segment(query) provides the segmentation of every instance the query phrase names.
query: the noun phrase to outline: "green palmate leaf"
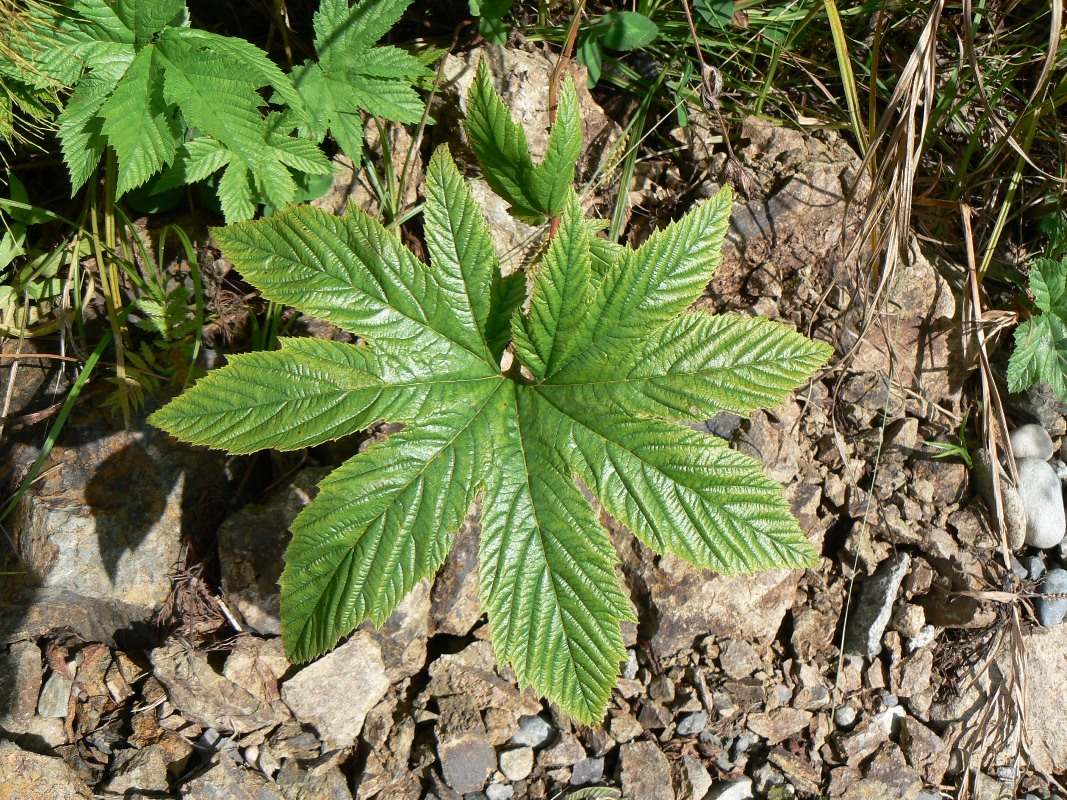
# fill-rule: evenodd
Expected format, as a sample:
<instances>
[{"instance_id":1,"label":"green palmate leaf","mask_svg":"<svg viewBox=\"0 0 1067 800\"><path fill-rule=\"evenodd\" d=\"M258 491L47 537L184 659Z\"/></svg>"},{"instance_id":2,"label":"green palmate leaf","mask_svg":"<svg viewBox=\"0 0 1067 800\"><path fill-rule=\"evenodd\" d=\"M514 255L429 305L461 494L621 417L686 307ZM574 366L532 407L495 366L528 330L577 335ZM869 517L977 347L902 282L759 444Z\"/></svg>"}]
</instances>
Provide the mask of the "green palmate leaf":
<instances>
[{"instance_id":1,"label":"green palmate leaf","mask_svg":"<svg viewBox=\"0 0 1067 800\"><path fill-rule=\"evenodd\" d=\"M291 131L309 120L305 103L288 78L260 49L246 41L187 27L187 8L182 0L70 0L36 6L18 53L35 67L44 85L74 87L58 122L58 134L75 191L93 175L108 145L118 158L117 197L139 187L166 169L161 190L212 174L204 167L227 168L220 180L221 200L228 222L252 217L259 202L277 208L293 200L298 189L289 168L311 174L329 174L329 163L315 145L292 138ZM265 116L262 90L269 87L276 102L284 105L288 129L279 125L277 112ZM210 140L218 148L209 160L182 139L190 138L190 129L196 129L198 140ZM0 53L0 75L9 66Z\"/></svg>"},{"instance_id":2,"label":"green palmate leaf","mask_svg":"<svg viewBox=\"0 0 1067 800\"><path fill-rule=\"evenodd\" d=\"M148 46L139 52L108 99L101 106L99 113L103 120L101 130L117 153L119 163L122 167L116 187L116 194L120 196L126 192L143 184L173 160L180 132L179 125L163 97L163 75L154 47Z\"/></svg>"},{"instance_id":3,"label":"green palmate leaf","mask_svg":"<svg viewBox=\"0 0 1067 800\"><path fill-rule=\"evenodd\" d=\"M1039 259L1032 262L1030 274L1030 286L1034 296L1035 303L1040 310L1046 313L1052 313L1062 317L1067 316L1067 300L1064 296L1067 289L1067 263L1054 261L1047 259Z\"/></svg>"},{"instance_id":4,"label":"green palmate leaf","mask_svg":"<svg viewBox=\"0 0 1067 800\"><path fill-rule=\"evenodd\" d=\"M1036 307L1043 312L1020 324L1015 333L1015 350L1010 356L1007 373L1008 387L1011 392L1023 391L1038 382L1047 382L1062 400L1067 401L1067 259L1059 262L1048 259L1037 259L1030 266L1030 286Z\"/></svg>"},{"instance_id":5,"label":"green palmate leaf","mask_svg":"<svg viewBox=\"0 0 1067 800\"><path fill-rule=\"evenodd\" d=\"M363 346L286 338L280 351L239 356L154 415L151 421L185 440L241 453L264 447L291 448L313 445L384 420L406 427L347 462L323 482L320 493L295 522L282 583L283 638L291 660L316 658L366 619L380 624L418 580L434 573L448 553L452 536L481 493L480 594L499 659L513 667L521 685L531 685L580 721L601 718L625 654L620 625L633 614L616 572L616 556L582 487L650 547L725 574L810 565L816 557L774 484L753 459L730 450L724 442L671 420L699 420L724 409L742 413L779 400L829 357L829 349L772 322L688 311L717 265L731 203L725 190L635 250L604 243L569 187L559 202L560 226L531 276L501 277L484 218L446 150L435 152L427 174L424 230L430 265L418 260L379 224L357 209L340 219L308 208L290 208L272 218L218 229L214 235L228 258L264 296L331 321L364 339Z\"/></svg>"},{"instance_id":6,"label":"green palmate leaf","mask_svg":"<svg viewBox=\"0 0 1067 800\"><path fill-rule=\"evenodd\" d=\"M492 84L491 76L484 62L480 62L468 96L467 116L465 126L471 146L482 168L484 177L494 191L510 204L509 212L518 218L538 223L546 217L558 216L574 178L575 169L581 149L581 130L576 92L572 81L567 77L561 89L556 121L552 129L543 163L535 167L531 158L524 130L514 122Z\"/></svg>"},{"instance_id":7,"label":"green palmate leaf","mask_svg":"<svg viewBox=\"0 0 1067 800\"><path fill-rule=\"evenodd\" d=\"M350 6L348 0L322 0L314 19L317 61L307 61L293 70L294 83L306 100L309 115L308 132L319 142L329 132L345 153L356 163L360 161L362 144L362 111L404 124L420 122L425 107L412 86L415 81L433 75L418 58L396 47L374 46L400 18L412 0L360 0Z\"/></svg>"},{"instance_id":8,"label":"green palmate leaf","mask_svg":"<svg viewBox=\"0 0 1067 800\"><path fill-rule=\"evenodd\" d=\"M501 409L495 467L486 477L480 562L482 607L486 610L499 661L512 664L521 685L532 684L580 721L600 720L626 654L619 621L634 618L614 572L615 552L565 465L556 443L541 434L543 405L528 387L513 385L505 406Z\"/></svg>"},{"instance_id":9,"label":"green palmate leaf","mask_svg":"<svg viewBox=\"0 0 1067 800\"><path fill-rule=\"evenodd\" d=\"M292 524L294 537L281 580L283 635L289 657L302 661L324 652L366 618L380 625L417 581L434 574L451 548L451 532L457 530L467 512L486 464L491 462L493 425L502 381L480 382L472 391L452 391L437 412L345 463L322 483L320 493Z\"/></svg>"}]
</instances>

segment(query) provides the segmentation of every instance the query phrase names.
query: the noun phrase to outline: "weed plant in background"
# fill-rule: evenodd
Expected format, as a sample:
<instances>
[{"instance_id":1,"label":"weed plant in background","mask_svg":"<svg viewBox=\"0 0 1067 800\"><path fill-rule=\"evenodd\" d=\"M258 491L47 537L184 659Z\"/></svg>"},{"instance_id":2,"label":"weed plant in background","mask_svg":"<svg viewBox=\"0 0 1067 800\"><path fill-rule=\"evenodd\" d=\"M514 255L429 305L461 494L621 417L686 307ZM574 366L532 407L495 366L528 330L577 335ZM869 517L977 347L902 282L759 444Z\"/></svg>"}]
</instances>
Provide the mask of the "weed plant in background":
<instances>
[{"instance_id":1,"label":"weed plant in background","mask_svg":"<svg viewBox=\"0 0 1067 800\"><path fill-rule=\"evenodd\" d=\"M150 421L184 440L237 453L307 447L362 429L380 420L406 424L403 430L351 459L323 481L316 499L296 519L282 579L282 634L290 660L304 662L327 651L365 619L381 624L416 582L437 572L477 494L483 494L480 552L481 597L499 659L512 665L521 685L531 685L582 723L600 720L626 654L619 624L633 614L616 576L614 550L581 490L582 485L649 547L726 574L812 565L817 556L760 463L683 424L726 411L742 414L779 401L827 360L831 349L767 320L686 311L704 291L718 262L732 206L728 188L634 250L598 238L571 186L581 140L576 95L568 79L544 164L533 167L521 129L510 119L482 67L469 96L467 129L488 179L522 216L559 216L557 233L530 275L502 276L483 213L444 147L430 161L425 187L424 227L430 266L416 259L389 231L357 208L340 218L305 207L214 232L225 254L264 296L324 319L363 338L363 347L314 339L285 339L280 351L239 356L152 416Z\"/></svg>"},{"instance_id":2,"label":"weed plant in background","mask_svg":"<svg viewBox=\"0 0 1067 800\"><path fill-rule=\"evenodd\" d=\"M0 74L20 69L38 90L57 85L73 88L58 119L58 133L75 192L94 175L102 158L107 157L116 199L167 170L166 176L152 188L157 192L220 174L216 188L227 222L251 218L260 204L277 211L296 198L300 176L329 174L330 165L317 145L329 131L356 164L361 157L361 110L400 122L418 122L424 108L411 82L430 75L424 64L438 55L433 50L421 59L395 47L374 47L396 22L412 0L364 0L350 7L347 0L324 0L314 18L316 59L307 61L287 75L249 41L192 28L184 0L71 0L67 3L32 6L24 13L25 37L0 54ZM271 107L263 101L262 90L271 90Z\"/></svg>"}]
</instances>

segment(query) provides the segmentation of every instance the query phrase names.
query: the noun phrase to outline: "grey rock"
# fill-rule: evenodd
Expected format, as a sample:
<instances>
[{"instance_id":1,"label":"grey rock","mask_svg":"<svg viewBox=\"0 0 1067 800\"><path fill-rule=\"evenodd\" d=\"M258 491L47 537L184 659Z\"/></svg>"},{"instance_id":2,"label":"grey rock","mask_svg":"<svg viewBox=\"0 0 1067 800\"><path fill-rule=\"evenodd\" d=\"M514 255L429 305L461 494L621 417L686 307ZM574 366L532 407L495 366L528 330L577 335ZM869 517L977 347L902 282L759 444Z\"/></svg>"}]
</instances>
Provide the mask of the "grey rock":
<instances>
[{"instance_id":1,"label":"grey rock","mask_svg":"<svg viewBox=\"0 0 1067 800\"><path fill-rule=\"evenodd\" d=\"M925 782L932 785L940 785L948 768L950 753L950 749L946 742L930 729L912 717L906 717L901 721L900 746L907 763L912 767L920 771Z\"/></svg>"},{"instance_id":2,"label":"grey rock","mask_svg":"<svg viewBox=\"0 0 1067 800\"><path fill-rule=\"evenodd\" d=\"M465 636L475 626L482 614L479 599L478 557L481 528L479 523L480 505L479 499L457 534L444 564L437 574L432 588L429 633L430 637L439 633L460 636Z\"/></svg>"},{"instance_id":3,"label":"grey rock","mask_svg":"<svg viewBox=\"0 0 1067 800\"><path fill-rule=\"evenodd\" d=\"M626 800L676 800L669 763L666 757L652 741L639 741L622 745L619 756L622 797Z\"/></svg>"},{"instance_id":4,"label":"grey rock","mask_svg":"<svg viewBox=\"0 0 1067 800\"><path fill-rule=\"evenodd\" d=\"M572 774L570 780L570 784L574 786L581 786L602 780L604 776L605 759L602 756L597 758L584 758L575 763L572 768Z\"/></svg>"},{"instance_id":5,"label":"grey rock","mask_svg":"<svg viewBox=\"0 0 1067 800\"><path fill-rule=\"evenodd\" d=\"M834 713L834 723L836 727L842 730L849 730L855 723L858 715L855 708L849 705L845 705L837 708Z\"/></svg>"},{"instance_id":6,"label":"grey rock","mask_svg":"<svg viewBox=\"0 0 1067 800\"><path fill-rule=\"evenodd\" d=\"M1067 594L1067 570L1059 568L1053 568L1047 572L1040 586L1040 592L1043 596L1038 598L1035 603L1037 616L1041 624L1046 627L1053 627L1062 623L1067 613L1067 598L1061 599L1056 599L1045 595Z\"/></svg>"},{"instance_id":7,"label":"grey rock","mask_svg":"<svg viewBox=\"0 0 1067 800\"><path fill-rule=\"evenodd\" d=\"M1037 581L1045 574L1046 566L1043 559L1039 556L1026 556L1021 559L1021 563L1026 571L1026 577L1033 581Z\"/></svg>"},{"instance_id":8,"label":"grey rock","mask_svg":"<svg viewBox=\"0 0 1067 800\"><path fill-rule=\"evenodd\" d=\"M38 588L31 586L12 587L0 605L0 640L9 642L36 639L61 631L75 634L80 640L115 645L114 635L118 631L129 631L151 616L151 609L118 601L84 596L63 588Z\"/></svg>"},{"instance_id":9,"label":"grey rock","mask_svg":"<svg viewBox=\"0 0 1067 800\"><path fill-rule=\"evenodd\" d=\"M314 726L320 737L332 747L345 748L353 746L362 729L367 713L384 697L390 686L380 644L373 635L361 631L340 647L300 671L282 685L281 697L298 721ZM353 691L353 676L358 676L358 691Z\"/></svg>"},{"instance_id":10,"label":"grey rock","mask_svg":"<svg viewBox=\"0 0 1067 800\"><path fill-rule=\"evenodd\" d=\"M640 566L659 625L651 641L663 658L691 648L696 640L711 633L717 636L767 642L774 638L795 598L801 572L793 570L767 570L754 575L729 578L701 571L672 555L664 555L654 564Z\"/></svg>"},{"instance_id":11,"label":"grey rock","mask_svg":"<svg viewBox=\"0 0 1067 800\"><path fill-rule=\"evenodd\" d=\"M487 788L484 794L487 800L510 800L514 795L514 788L506 784L493 784Z\"/></svg>"},{"instance_id":12,"label":"grey rock","mask_svg":"<svg viewBox=\"0 0 1067 800\"><path fill-rule=\"evenodd\" d=\"M547 770L559 767L570 767L587 756L582 745L574 734L564 731L551 746L541 751L537 757L537 763L542 767Z\"/></svg>"},{"instance_id":13,"label":"grey rock","mask_svg":"<svg viewBox=\"0 0 1067 800\"><path fill-rule=\"evenodd\" d=\"M217 755L212 767L206 772L193 779L183 787L182 800L287 800L278 787L258 772L238 767L227 755Z\"/></svg>"},{"instance_id":14,"label":"grey rock","mask_svg":"<svg viewBox=\"0 0 1067 800\"><path fill-rule=\"evenodd\" d=\"M676 782L678 800L703 800L712 784L711 776L700 760L692 755L684 754L680 762L676 763Z\"/></svg>"},{"instance_id":15,"label":"grey rock","mask_svg":"<svg viewBox=\"0 0 1067 800\"><path fill-rule=\"evenodd\" d=\"M20 641L12 644L8 653L0 659L0 726L12 732L22 732L35 713L42 686L42 655L38 646L33 641Z\"/></svg>"},{"instance_id":16,"label":"grey rock","mask_svg":"<svg viewBox=\"0 0 1067 800\"><path fill-rule=\"evenodd\" d=\"M708 718L707 712L702 711L685 714L679 721L676 727L676 734L679 736L692 736L701 733L705 729Z\"/></svg>"},{"instance_id":17,"label":"grey rock","mask_svg":"<svg viewBox=\"0 0 1067 800\"><path fill-rule=\"evenodd\" d=\"M201 734L197 741L198 746L206 750L225 754L236 763L240 763L244 760L239 747L234 739L221 733L213 727L208 727Z\"/></svg>"},{"instance_id":18,"label":"grey rock","mask_svg":"<svg viewBox=\"0 0 1067 800\"><path fill-rule=\"evenodd\" d=\"M435 734L442 775L450 788L461 794L482 791L489 776L497 767L496 753L488 737L478 707L467 695L439 698L440 713L436 725Z\"/></svg>"},{"instance_id":19,"label":"grey rock","mask_svg":"<svg viewBox=\"0 0 1067 800\"><path fill-rule=\"evenodd\" d=\"M54 466L33 483L12 514L9 522L21 563L41 588L73 588L83 596L118 602L143 609L140 618L149 618L152 608L163 603L172 590L171 575L179 563L184 528L188 527L198 504L211 496L224 495L226 483L221 456L179 445L159 431L137 420L128 431L99 435L99 430L83 428L80 423L68 424L63 440L77 442L80 433L86 439L74 445L56 444L48 461Z\"/></svg>"},{"instance_id":20,"label":"grey rock","mask_svg":"<svg viewBox=\"0 0 1067 800\"><path fill-rule=\"evenodd\" d=\"M1020 579L1024 579L1028 577L1028 573L1027 570L1019 559L1013 554L1011 557L1010 562L1011 572Z\"/></svg>"},{"instance_id":21,"label":"grey rock","mask_svg":"<svg viewBox=\"0 0 1067 800\"><path fill-rule=\"evenodd\" d=\"M751 779L745 778L738 781L732 782L725 782L713 785L708 796L712 800L754 800L753 785Z\"/></svg>"},{"instance_id":22,"label":"grey rock","mask_svg":"<svg viewBox=\"0 0 1067 800\"><path fill-rule=\"evenodd\" d=\"M675 697L675 685L665 673L653 677L647 689L647 695L654 701L666 705L672 703Z\"/></svg>"},{"instance_id":23,"label":"grey rock","mask_svg":"<svg viewBox=\"0 0 1067 800\"><path fill-rule=\"evenodd\" d=\"M1067 404L1060 400L1049 384L1045 382L1039 382L1028 390L1024 406L1052 436L1061 436L1067 432Z\"/></svg>"},{"instance_id":24,"label":"grey rock","mask_svg":"<svg viewBox=\"0 0 1067 800\"><path fill-rule=\"evenodd\" d=\"M65 718L69 710L69 702L73 681L57 672L53 672L44 684L37 707L37 714L43 717Z\"/></svg>"},{"instance_id":25,"label":"grey rock","mask_svg":"<svg viewBox=\"0 0 1067 800\"><path fill-rule=\"evenodd\" d=\"M281 634L278 582L284 562L283 557L290 538L288 531L294 519L310 502L317 492L317 483L331 471L321 468L306 468L298 472L290 485L274 493L263 504L249 504L227 518L218 529L218 541L222 588L230 604L238 610L247 624L260 633L277 636Z\"/></svg>"},{"instance_id":26,"label":"grey rock","mask_svg":"<svg viewBox=\"0 0 1067 800\"><path fill-rule=\"evenodd\" d=\"M754 785L757 793L762 796L769 796L774 789L785 785L785 778L781 770L773 764L769 762L763 762L756 770L753 776Z\"/></svg>"},{"instance_id":27,"label":"grey rock","mask_svg":"<svg viewBox=\"0 0 1067 800\"><path fill-rule=\"evenodd\" d=\"M842 795L843 800L913 800L922 789L922 779L916 771L908 766L898 746L891 742L885 742L864 769L862 779L851 785Z\"/></svg>"},{"instance_id":28,"label":"grey rock","mask_svg":"<svg viewBox=\"0 0 1067 800\"><path fill-rule=\"evenodd\" d=\"M1063 540L1067 523L1064 508L1061 484L1052 467L1044 461L1033 459L1017 459L1019 481L1018 491L1027 514L1027 531L1025 541L1027 545L1043 549L1055 547Z\"/></svg>"},{"instance_id":29,"label":"grey rock","mask_svg":"<svg viewBox=\"0 0 1067 800\"><path fill-rule=\"evenodd\" d=\"M519 719L519 731L510 740L510 744L536 748L540 747L548 742L554 734L555 729L549 722L539 715L525 715Z\"/></svg>"},{"instance_id":30,"label":"grey rock","mask_svg":"<svg viewBox=\"0 0 1067 800\"><path fill-rule=\"evenodd\" d=\"M300 763L297 759L288 758L278 772L275 783L288 800L352 800L352 794L348 787L347 778L338 765L336 757L329 759L319 759L306 766Z\"/></svg>"},{"instance_id":31,"label":"grey rock","mask_svg":"<svg viewBox=\"0 0 1067 800\"><path fill-rule=\"evenodd\" d=\"M1010 435L1013 454L1017 460L1023 458L1031 458L1046 461L1052 458L1054 451L1052 439L1042 425L1032 423L1017 427Z\"/></svg>"},{"instance_id":32,"label":"grey rock","mask_svg":"<svg viewBox=\"0 0 1067 800\"><path fill-rule=\"evenodd\" d=\"M844 653L872 657L880 654L882 647L882 638L891 617L893 604L902 581L910 564L910 557L907 553L899 552L882 563L874 573L863 582L858 603L849 620L849 628L845 636Z\"/></svg>"},{"instance_id":33,"label":"grey rock","mask_svg":"<svg viewBox=\"0 0 1067 800\"><path fill-rule=\"evenodd\" d=\"M92 800L93 793L64 761L58 758L51 758L22 750L8 742L0 741L0 797L13 800Z\"/></svg>"},{"instance_id":34,"label":"grey rock","mask_svg":"<svg viewBox=\"0 0 1067 800\"><path fill-rule=\"evenodd\" d=\"M754 673L760 666L760 659L754 648L747 641L735 639L729 642L719 658L720 664L727 675L736 680L746 678Z\"/></svg>"},{"instance_id":35,"label":"grey rock","mask_svg":"<svg viewBox=\"0 0 1067 800\"><path fill-rule=\"evenodd\" d=\"M628 659L622 666L621 677L628 680L632 680L636 677L639 667L636 652L632 649L627 650Z\"/></svg>"},{"instance_id":36,"label":"grey rock","mask_svg":"<svg viewBox=\"0 0 1067 800\"><path fill-rule=\"evenodd\" d=\"M118 796L125 796L129 793L148 792L166 792L168 788L167 770L162 751L159 747L148 746L140 750L129 749L118 751L112 761L110 770L111 776L104 786L105 790Z\"/></svg>"},{"instance_id":37,"label":"grey rock","mask_svg":"<svg viewBox=\"0 0 1067 800\"><path fill-rule=\"evenodd\" d=\"M181 712L182 716L205 727L240 735L275 725L284 718L279 711L217 673L209 662L206 653L191 652L175 640L167 645L152 651L150 655L154 675L166 689L168 698Z\"/></svg>"},{"instance_id":38,"label":"grey rock","mask_svg":"<svg viewBox=\"0 0 1067 800\"><path fill-rule=\"evenodd\" d=\"M940 631L936 626L927 623L916 636L908 640L907 645L909 652L915 652L925 647L933 641Z\"/></svg>"},{"instance_id":39,"label":"grey rock","mask_svg":"<svg viewBox=\"0 0 1067 800\"><path fill-rule=\"evenodd\" d=\"M524 746L499 753L499 769L509 781L517 781L525 779L532 772L534 761L534 752L531 747Z\"/></svg>"}]
</instances>

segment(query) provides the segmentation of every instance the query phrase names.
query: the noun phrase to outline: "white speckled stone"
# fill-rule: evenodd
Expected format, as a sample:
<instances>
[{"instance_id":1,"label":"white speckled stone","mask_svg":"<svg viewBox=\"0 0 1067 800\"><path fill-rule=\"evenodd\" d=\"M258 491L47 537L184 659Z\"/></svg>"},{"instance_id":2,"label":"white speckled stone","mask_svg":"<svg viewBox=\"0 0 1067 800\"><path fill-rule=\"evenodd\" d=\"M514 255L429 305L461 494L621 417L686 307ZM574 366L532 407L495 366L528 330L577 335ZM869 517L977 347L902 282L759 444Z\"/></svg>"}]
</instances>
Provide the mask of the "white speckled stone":
<instances>
[{"instance_id":1,"label":"white speckled stone","mask_svg":"<svg viewBox=\"0 0 1067 800\"><path fill-rule=\"evenodd\" d=\"M1041 424L1025 424L1011 432L1010 437L1013 452L1016 459L1031 458L1046 461L1052 458L1054 452L1052 439Z\"/></svg>"},{"instance_id":2,"label":"white speckled stone","mask_svg":"<svg viewBox=\"0 0 1067 800\"><path fill-rule=\"evenodd\" d=\"M1027 530L1025 540L1027 545L1043 549L1055 547L1063 540L1067 523L1063 502L1061 484L1052 467L1043 460L1029 458L1017 459L1019 478L1018 491L1027 514Z\"/></svg>"}]
</instances>

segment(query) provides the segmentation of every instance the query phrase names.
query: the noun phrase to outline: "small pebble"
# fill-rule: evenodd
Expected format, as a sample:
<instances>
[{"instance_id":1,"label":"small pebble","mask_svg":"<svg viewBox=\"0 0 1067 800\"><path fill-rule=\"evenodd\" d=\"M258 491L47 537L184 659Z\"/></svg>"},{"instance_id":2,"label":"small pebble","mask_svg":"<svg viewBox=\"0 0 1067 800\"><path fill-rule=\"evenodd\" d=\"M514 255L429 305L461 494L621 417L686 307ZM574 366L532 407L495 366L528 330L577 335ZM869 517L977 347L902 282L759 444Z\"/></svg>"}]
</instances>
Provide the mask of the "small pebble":
<instances>
[{"instance_id":1,"label":"small pebble","mask_svg":"<svg viewBox=\"0 0 1067 800\"><path fill-rule=\"evenodd\" d=\"M936 637L938 633L938 628L929 624L925 624L916 636L908 640L907 644L909 652L913 653L921 649L931 643Z\"/></svg>"},{"instance_id":2,"label":"small pebble","mask_svg":"<svg viewBox=\"0 0 1067 800\"><path fill-rule=\"evenodd\" d=\"M1027 577L1031 580L1035 581L1039 580L1045 574L1046 568L1044 561L1038 556L1029 556L1023 558L1021 562L1027 573Z\"/></svg>"},{"instance_id":3,"label":"small pebble","mask_svg":"<svg viewBox=\"0 0 1067 800\"><path fill-rule=\"evenodd\" d=\"M512 786L505 784L493 784L486 789L484 794L487 800L510 800L514 794L514 790Z\"/></svg>"},{"instance_id":4,"label":"small pebble","mask_svg":"<svg viewBox=\"0 0 1067 800\"><path fill-rule=\"evenodd\" d=\"M1018 491L1025 509L1027 518L1026 544L1041 549L1056 547L1063 540L1067 521L1064 510L1061 483L1050 465L1041 460L1026 458L1017 460L1019 479Z\"/></svg>"},{"instance_id":5,"label":"small pebble","mask_svg":"<svg viewBox=\"0 0 1067 800\"><path fill-rule=\"evenodd\" d=\"M648 687L648 694L651 699L657 702L665 705L673 702L675 695L675 688L673 682L668 678L666 674L661 674L653 678Z\"/></svg>"},{"instance_id":6,"label":"small pebble","mask_svg":"<svg viewBox=\"0 0 1067 800\"><path fill-rule=\"evenodd\" d=\"M73 681L57 672L53 672L46 681L39 697L37 708L37 714L42 717L51 718L65 718L69 711L69 704Z\"/></svg>"},{"instance_id":7,"label":"small pebble","mask_svg":"<svg viewBox=\"0 0 1067 800\"><path fill-rule=\"evenodd\" d=\"M1010 562L1012 573L1020 579L1026 579L1028 576L1028 571L1022 562L1013 555L1012 554Z\"/></svg>"},{"instance_id":8,"label":"small pebble","mask_svg":"<svg viewBox=\"0 0 1067 800\"><path fill-rule=\"evenodd\" d=\"M633 649L628 649L628 661L622 666L621 677L628 680L632 680L636 677L639 666L638 663L636 653Z\"/></svg>"},{"instance_id":9,"label":"small pebble","mask_svg":"<svg viewBox=\"0 0 1067 800\"><path fill-rule=\"evenodd\" d=\"M722 749L723 745L722 738L710 731L705 730L700 733L698 738L701 743L708 745L716 749Z\"/></svg>"},{"instance_id":10,"label":"small pebble","mask_svg":"<svg viewBox=\"0 0 1067 800\"><path fill-rule=\"evenodd\" d=\"M604 771L605 761L603 757L597 758L586 758L579 761L573 765L570 784L574 786L581 786L602 780L604 776Z\"/></svg>"},{"instance_id":11,"label":"small pebble","mask_svg":"<svg viewBox=\"0 0 1067 800\"><path fill-rule=\"evenodd\" d=\"M755 739L747 735L742 735L735 740L731 749L731 755L734 761L738 761L740 757L746 753L755 743Z\"/></svg>"},{"instance_id":12,"label":"small pebble","mask_svg":"<svg viewBox=\"0 0 1067 800\"><path fill-rule=\"evenodd\" d=\"M519 724L519 730L511 739L512 744L538 748L547 743L552 736L554 731L553 726L541 716L533 715L528 715L520 717Z\"/></svg>"},{"instance_id":13,"label":"small pebble","mask_svg":"<svg viewBox=\"0 0 1067 800\"><path fill-rule=\"evenodd\" d=\"M1013 452L1016 459L1025 458L1031 458L1046 461L1052 458L1054 451L1052 439L1042 425L1034 423L1020 426L1010 433L1010 438Z\"/></svg>"},{"instance_id":14,"label":"small pebble","mask_svg":"<svg viewBox=\"0 0 1067 800\"><path fill-rule=\"evenodd\" d=\"M531 747L521 747L516 749L505 751L499 754L499 762L500 770L509 781L517 781L522 780L529 776L532 771L534 763L534 754Z\"/></svg>"},{"instance_id":15,"label":"small pebble","mask_svg":"<svg viewBox=\"0 0 1067 800\"><path fill-rule=\"evenodd\" d=\"M1067 463L1065 463L1059 459L1053 459L1050 463L1061 482L1067 482Z\"/></svg>"},{"instance_id":16,"label":"small pebble","mask_svg":"<svg viewBox=\"0 0 1067 800\"><path fill-rule=\"evenodd\" d=\"M836 727L840 729L847 730L851 728L855 723L857 718L857 710L851 706L844 705L837 708L834 714L834 722Z\"/></svg>"},{"instance_id":17,"label":"small pebble","mask_svg":"<svg viewBox=\"0 0 1067 800\"><path fill-rule=\"evenodd\" d=\"M754 796L754 792L752 780L748 778L743 778L742 780L734 782L713 784L708 796L720 800L751 800Z\"/></svg>"},{"instance_id":18,"label":"small pebble","mask_svg":"<svg viewBox=\"0 0 1067 800\"><path fill-rule=\"evenodd\" d=\"M1037 616L1041 624L1046 627L1053 627L1060 624L1067 615L1067 599L1056 599L1045 597L1039 597L1035 602ZM1054 568L1048 571L1040 587L1041 595L1067 594L1067 571L1059 568Z\"/></svg>"},{"instance_id":19,"label":"small pebble","mask_svg":"<svg viewBox=\"0 0 1067 800\"><path fill-rule=\"evenodd\" d=\"M682 716L677 725L675 733L679 736L691 736L701 733L706 727L708 716L704 711L698 711Z\"/></svg>"}]
</instances>

